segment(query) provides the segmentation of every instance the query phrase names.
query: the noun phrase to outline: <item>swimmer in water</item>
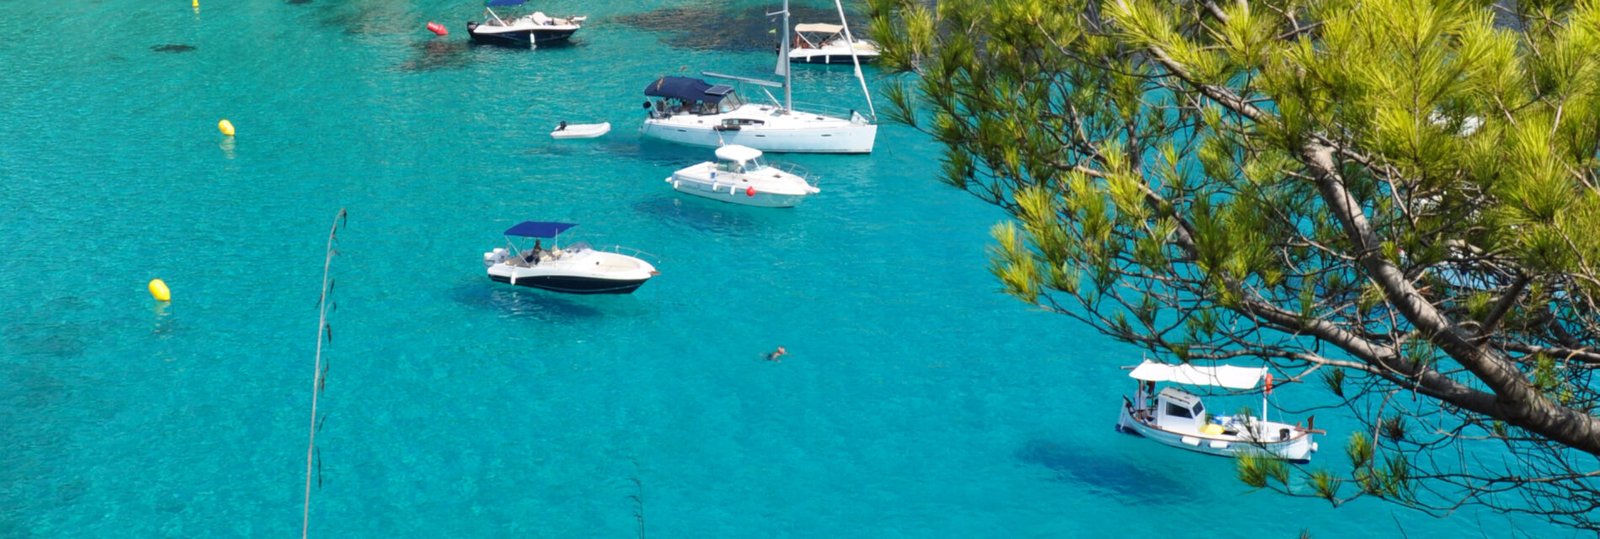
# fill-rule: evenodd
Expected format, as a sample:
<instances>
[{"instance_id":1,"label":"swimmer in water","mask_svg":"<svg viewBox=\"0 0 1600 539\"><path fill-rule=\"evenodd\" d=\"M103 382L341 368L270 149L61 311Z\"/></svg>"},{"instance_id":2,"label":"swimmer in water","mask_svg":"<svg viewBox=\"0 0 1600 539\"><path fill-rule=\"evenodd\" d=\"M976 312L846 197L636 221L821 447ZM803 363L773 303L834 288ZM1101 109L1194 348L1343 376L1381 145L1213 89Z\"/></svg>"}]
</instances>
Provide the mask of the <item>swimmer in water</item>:
<instances>
[{"instance_id":1,"label":"swimmer in water","mask_svg":"<svg viewBox=\"0 0 1600 539\"><path fill-rule=\"evenodd\" d=\"M768 353L765 357L766 360L774 362L781 362L780 358L787 353L784 347L780 346L775 351Z\"/></svg>"}]
</instances>

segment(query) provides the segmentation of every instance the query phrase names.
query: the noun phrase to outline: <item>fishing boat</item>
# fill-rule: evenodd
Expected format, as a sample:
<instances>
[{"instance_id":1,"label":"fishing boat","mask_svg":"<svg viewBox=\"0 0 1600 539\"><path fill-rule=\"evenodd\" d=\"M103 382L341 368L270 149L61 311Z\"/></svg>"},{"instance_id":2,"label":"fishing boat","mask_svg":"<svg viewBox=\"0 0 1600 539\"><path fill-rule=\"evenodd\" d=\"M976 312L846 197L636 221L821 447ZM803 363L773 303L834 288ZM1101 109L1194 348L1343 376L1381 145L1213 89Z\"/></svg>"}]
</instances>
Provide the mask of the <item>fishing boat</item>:
<instances>
[{"instance_id":1,"label":"fishing boat","mask_svg":"<svg viewBox=\"0 0 1600 539\"><path fill-rule=\"evenodd\" d=\"M873 62L879 57L879 50L875 42L865 39L853 39L845 34L846 27L841 24L813 23L796 25L788 55L791 63L825 64L830 65L837 64L850 65L853 61L864 62Z\"/></svg>"},{"instance_id":2,"label":"fishing boat","mask_svg":"<svg viewBox=\"0 0 1600 539\"><path fill-rule=\"evenodd\" d=\"M736 204L767 207L791 207L799 204L808 196L819 192L818 188L812 185L801 175L769 165L763 158L760 150L738 145L730 145L716 149L717 161L706 161L679 170L665 180L677 191L693 195Z\"/></svg>"},{"instance_id":3,"label":"fishing boat","mask_svg":"<svg viewBox=\"0 0 1600 539\"><path fill-rule=\"evenodd\" d=\"M522 16L502 16L494 11L494 7L513 7L523 5L527 0L485 0L485 21L481 23L474 21L467 23L469 35L474 43L488 44L526 48L566 41L581 28L586 16L562 17L552 17L538 11Z\"/></svg>"},{"instance_id":4,"label":"fishing boat","mask_svg":"<svg viewBox=\"0 0 1600 539\"><path fill-rule=\"evenodd\" d=\"M683 144L706 147L741 145L767 152L864 154L872 152L877 128L875 111L858 63L855 72L867 101L869 116L853 110L844 111L812 112L821 108L807 106L811 111L796 110L792 98L789 47L789 3L785 0L782 11L767 15L781 15L784 34L775 73L783 77L782 83L702 71L703 76L746 83L761 87L769 103L746 101L733 87L690 77L664 76L645 87L647 117L641 130L643 136ZM781 88L783 95L781 102L764 88Z\"/></svg>"},{"instance_id":5,"label":"fishing boat","mask_svg":"<svg viewBox=\"0 0 1600 539\"><path fill-rule=\"evenodd\" d=\"M1318 447L1312 435L1326 433L1307 426L1267 420L1267 396L1271 391L1271 378L1264 367L1174 365L1147 360L1131 370L1130 376L1139 382L1132 398L1125 396L1117 427L1120 432L1141 436L1168 446L1219 456L1238 456L1244 454L1258 454L1294 462L1307 462ZM1230 415L1208 413L1200 397L1176 386L1218 387L1235 390L1254 390L1265 379L1261 416L1242 413ZM1156 392L1158 383L1174 384Z\"/></svg>"},{"instance_id":6,"label":"fishing boat","mask_svg":"<svg viewBox=\"0 0 1600 539\"><path fill-rule=\"evenodd\" d=\"M485 252L483 258L488 277L493 281L565 293L582 294L630 294L659 273L654 266L638 257L642 252L631 250L632 255L620 252L623 248L617 247L610 251L597 249L584 242L578 242L563 248L559 245L558 235L577 225L560 222L525 221L509 228L504 232L508 246ZM522 250L513 238L535 238L533 248ZM542 245L543 239L551 239L549 247Z\"/></svg>"}]
</instances>

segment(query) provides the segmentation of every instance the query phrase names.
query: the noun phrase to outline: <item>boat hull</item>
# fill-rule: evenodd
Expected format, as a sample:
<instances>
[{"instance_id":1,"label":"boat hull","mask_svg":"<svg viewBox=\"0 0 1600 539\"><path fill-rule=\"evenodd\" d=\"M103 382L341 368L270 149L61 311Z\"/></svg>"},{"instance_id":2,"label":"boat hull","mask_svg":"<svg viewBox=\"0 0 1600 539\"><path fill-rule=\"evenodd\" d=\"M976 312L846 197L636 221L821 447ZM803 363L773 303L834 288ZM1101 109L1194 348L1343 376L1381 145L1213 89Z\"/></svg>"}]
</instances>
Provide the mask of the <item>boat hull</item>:
<instances>
[{"instance_id":1,"label":"boat hull","mask_svg":"<svg viewBox=\"0 0 1600 539\"><path fill-rule=\"evenodd\" d=\"M850 53L835 54L829 53L822 53L820 54L796 55L790 55L791 62L796 63L831 65L853 65L857 62L852 62ZM869 63L873 62L877 59L877 55L867 55L857 54L856 56L858 63Z\"/></svg>"},{"instance_id":2,"label":"boat hull","mask_svg":"<svg viewBox=\"0 0 1600 539\"><path fill-rule=\"evenodd\" d=\"M1265 430L1270 440L1272 433L1281 429L1290 432L1286 439L1272 441L1260 441L1223 436L1211 436L1195 433L1184 433L1165 430L1147 422L1136 419L1129 404L1125 401L1116 428L1121 432L1140 436L1168 446L1216 456L1235 457L1247 454L1264 454L1295 463L1309 463L1311 454L1317 447L1310 434L1285 424L1268 422Z\"/></svg>"},{"instance_id":3,"label":"boat hull","mask_svg":"<svg viewBox=\"0 0 1600 539\"><path fill-rule=\"evenodd\" d=\"M665 180L678 192L728 203L762 207L793 207L799 205L808 194L793 194L771 193L755 190L753 194L747 188L732 184L709 183L696 179L676 175Z\"/></svg>"},{"instance_id":4,"label":"boat hull","mask_svg":"<svg viewBox=\"0 0 1600 539\"><path fill-rule=\"evenodd\" d=\"M742 145L772 153L820 153L863 154L872 153L877 125L839 122L844 125L817 128L799 129L748 127L736 130L719 130L711 123L692 123L685 121L652 119L646 120L641 132L642 136L686 145L715 148L725 145Z\"/></svg>"},{"instance_id":5,"label":"boat hull","mask_svg":"<svg viewBox=\"0 0 1600 539\"><path fill-rule=\"evenodd\" d=\"M509 275L498 275L490 273L489 277L492 281L527 287L572 294L629 294L641 287L649 279L607 279L552 275L525 277L520 277L513 282Z\"/></svg>"},{"instance_id":6,"label":"boat hull","mask_svg":"<svg viewBox=\"0 0 1600 539\"><path fill-rule=\"evenodd\" d=\"M528 30L524 29L507 29L498 31L490 27L479 25L469 25L469 35L473 43L491 45L521 48L527 48L537 45L546 45L567 42L577 29Z\"/></svg>"}]
</instances>

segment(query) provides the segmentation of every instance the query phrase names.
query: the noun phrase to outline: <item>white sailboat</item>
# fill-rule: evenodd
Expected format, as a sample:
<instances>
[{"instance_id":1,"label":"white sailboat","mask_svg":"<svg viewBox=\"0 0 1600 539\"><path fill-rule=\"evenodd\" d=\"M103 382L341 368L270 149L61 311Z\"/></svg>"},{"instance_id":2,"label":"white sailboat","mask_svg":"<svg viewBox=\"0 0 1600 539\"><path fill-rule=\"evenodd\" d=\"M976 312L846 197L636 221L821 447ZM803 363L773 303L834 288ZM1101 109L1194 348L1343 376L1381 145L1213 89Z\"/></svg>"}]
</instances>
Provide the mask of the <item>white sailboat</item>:
<instances>
[{"instance_id":1,"label":"white sailboat","mask_svg":"<svg viewBox=\"0 0 1600 539\"><path fill-rule=\"evenodd\" d=\"M871 153L876 134L875 111L857 60L855 73L867 98L869 117L852 110L842 115L794 110L792 99L789 46L790 40L789 3L785 0L782 11L770 15L782 15L783 40L775 73L783 76L782 83L704 72L703 76L735 80L765 87L783 88L782 103L763 89L771 104L747 102L731 87L688 77L662 77L645 88L647 116L641 132L643 136L694 146L713 147L735 144L775 153ZM843 26L845 16L841 4L836 0ZM848 27L843 27L846 43L850 43Z\"/></svg>"}]
</instances>

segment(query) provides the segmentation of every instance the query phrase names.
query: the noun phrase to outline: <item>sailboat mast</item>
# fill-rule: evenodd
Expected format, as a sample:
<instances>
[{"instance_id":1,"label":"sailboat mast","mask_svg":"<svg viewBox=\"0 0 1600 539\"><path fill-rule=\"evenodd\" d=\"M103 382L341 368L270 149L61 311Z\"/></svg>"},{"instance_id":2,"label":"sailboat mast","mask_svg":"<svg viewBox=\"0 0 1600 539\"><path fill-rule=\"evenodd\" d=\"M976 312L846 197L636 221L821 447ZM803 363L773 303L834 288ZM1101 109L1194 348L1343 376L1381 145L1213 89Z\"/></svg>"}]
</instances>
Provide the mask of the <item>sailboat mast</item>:
<instances>
[{"instance_id":1,"label":"sailboat mast","mask_svg":"<svg viewBox=\"0 0 1600 539\"><path fill-rule=\"evenodd\" d=\"M877 121L875 110L872 101L871 95L864 78L860 65L860 61L856 54L853 37L850 32L843 8L841 0L834 0L840 17L840 23L843 28L843 34L845 38L847 49L850 54L854 68L854 72L861 86L869 108L869 112L872 117L872 121Z\"/></svg>"},{"instance_id":2,"label":"sailboat mast","mask_svg":"<svg viewBox=\"0 0 1600 539\"><path fill-rule=\"evenodd\" d=\"M791 32L789 0L784 0L782 13L783 39L780 62L783 68L784 79L783 83L784 97L784 107L786 112L792 111L791 69L789 56L790 44L792 39Z\"/></svg>"}]
</instances>

